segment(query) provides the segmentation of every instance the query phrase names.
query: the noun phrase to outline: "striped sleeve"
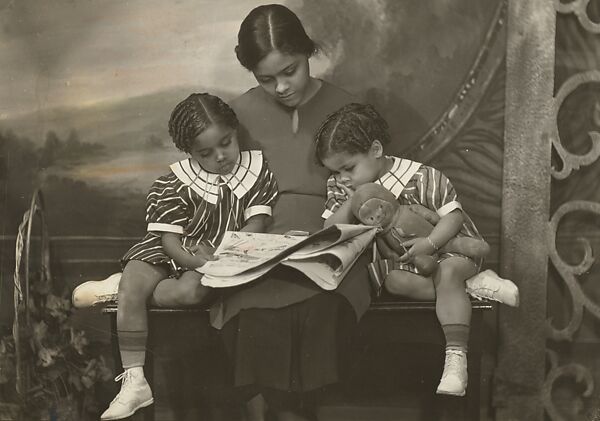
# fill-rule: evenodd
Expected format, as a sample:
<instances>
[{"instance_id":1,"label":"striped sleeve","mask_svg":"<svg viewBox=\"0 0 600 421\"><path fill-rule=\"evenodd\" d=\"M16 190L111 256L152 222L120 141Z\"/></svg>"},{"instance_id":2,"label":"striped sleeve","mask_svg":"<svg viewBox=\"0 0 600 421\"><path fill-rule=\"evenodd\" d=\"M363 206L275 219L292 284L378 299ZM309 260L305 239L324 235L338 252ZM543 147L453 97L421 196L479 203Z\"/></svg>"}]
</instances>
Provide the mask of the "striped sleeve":
<instances>
[{"instance_id":1,"label":"striped sleeve","mask_svg":"<svg viewBox=\"0 0 600 421\"><path fill-rule=\"evenodd\" d=\"M322 215L322 219L327 219L336 212L339 208L348 198L347 194L343 189L335 176L331 175L327 181L327 196L325 204L325 209Z\"/></svg>"},{"instance_id":2,"label":"striped sleeve","mask_svg":"<svg viewBox=\"0 0 600 421\"><path fill-rule=\"evenodd\" d=\"M247 220L253 216L261 214L272 215L272 208L278 196L278 188L276 180L273 173L269 168L266 160L263 160L262 167L257 180L247 194L250 199L244 211L244 220Z\"/></svg>"},{"instance_id":3,"label":"striped sleeve","mask_svg":"<svg viewBox=\"0 0 600 421\"><path fill-rule=\"evenodd\" d=\"M434 168L423 165L415 175L417 178L417 193L420 203L428 208L437 212L440 217L441 217L457 209L462 209L455 190L449 179L440 171Z\"/></svg>"},{"instance_id":4,"label":"striped sleeve","mask_svg":"<svg viewBox=\"0 0 600 421\"><path fill-rule=\"evenodd\" d=\"M146 213L147 229L150 232L169 232L183 234L185 228L189 222L188 208L189 208L179 193L179 189L182 185L175 175L171 174L158 178L153 184L148 194L147 199Z\"/></svg>"}]
</instances>

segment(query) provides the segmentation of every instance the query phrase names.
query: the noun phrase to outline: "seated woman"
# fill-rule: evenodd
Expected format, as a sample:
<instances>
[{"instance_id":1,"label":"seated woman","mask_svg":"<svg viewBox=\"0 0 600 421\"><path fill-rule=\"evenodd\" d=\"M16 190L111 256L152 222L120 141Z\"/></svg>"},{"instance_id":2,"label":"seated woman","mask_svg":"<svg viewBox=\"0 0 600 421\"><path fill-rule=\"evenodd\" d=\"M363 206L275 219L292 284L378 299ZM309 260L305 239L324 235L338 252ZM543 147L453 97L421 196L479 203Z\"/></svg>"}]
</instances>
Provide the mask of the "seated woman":
<instances>
[{"instance_id":1,"label":"seated woman","mask_svg":"<svg viewBox=\"0 0 600 421\"><path fill-rule=\"evenodd\" d=\"M366 268L367 256L360 259L335 292L324 292L300 273L291 269L281 269L223 298L213 309L213 325L220 328L233 365L234 385L248 391L248 397L261 393L278 420L301 420L308 416L315 393L324 386L337 382L341 375L340 355L352 329L370 304L370 288ZM262 149L278 182L280 195L273 209L273 224L267 228L267 232L282 233L292 229L314 232L322 228L321 212L325 195L324 187L328 173L315 162L314 136L318 127L328 114L355 100L351 95L323 80L310 76L309 59L317 50L316 45L306 33L298 17L284 5L265 5L253 9L241 24L236 52L239 62L254 75L259 85L230 102L246 132L246 146Z\"/></svg>"}]
</instances>

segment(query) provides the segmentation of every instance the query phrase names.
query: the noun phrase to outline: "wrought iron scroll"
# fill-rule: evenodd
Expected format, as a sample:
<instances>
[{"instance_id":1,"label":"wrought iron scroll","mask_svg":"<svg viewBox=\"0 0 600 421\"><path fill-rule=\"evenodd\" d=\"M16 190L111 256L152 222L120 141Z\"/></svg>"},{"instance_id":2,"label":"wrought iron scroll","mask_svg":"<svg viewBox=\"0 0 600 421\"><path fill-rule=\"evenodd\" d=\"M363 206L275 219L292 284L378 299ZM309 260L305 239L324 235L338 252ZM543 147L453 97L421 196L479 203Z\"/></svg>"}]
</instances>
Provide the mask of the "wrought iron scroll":
<instances>
[{"instance_id":1,"label":"wrought iron scroll","mask_svg":"<svg viewBox=\"0 0 600 421\"><path fill-rule=\"evenodd\" d=\"M560 221L566 214L577 211L593 212L600 215L600 203L578 200L563 203L557 210L551 218L548 233L549 255L551 261L563 279L568 289L572 302L572 312L570 320L564 328L560 329L553 326L552 319L548 319L547 328L548 338L558 341L572 340L574 334L581 326L584 307L597 318L600 319L600 306L585 295L576 277L585 273L590 269L594 261L591 244L588 239L580 237L578 241L582 244L584 251L584 256L578 264L572 265L561 259L556 246L556 234Z\"/></svg>"},{"instance_id":2,"label":"wrought iron scroll","mask_svg":"<svg viewBox=\"0 0 600 421\"><path fill-rule=\"evenodd\" d=\"M556 10L560 13L566 14L569 13L574 13L577 17L580 23L587 31L595 34L600 33L600 24L593 22L588 15L587 10L590 0L575 0L569 3L564 3L559 0L554 1Z\"/></svg>"},{"instance_id":3,"label":"wrought iron scroll","mask_svg":"<svg viewBox=\"0 0 600 421\"><path fill-rule=\"evenodd\" d=\"M558 253L556 240L559 223L565 215L575 212L584 212L600 215L600 203L582 200L573 200L562 204L550 219L548 231L549 258L567 287L572 306L571 318L563 328L556 328L551 318L547 320L546 330L548 338L555 341L572 341L575 333L580 329L585 308L595 318L600 320L600 305L591 300L584 292L577 277L590 270L594 261L593 252L589 239L577 238L583 249L584 255L577 264L568 264ZM562 164L560 169L552 168L552 176L558 180L563 180L583 166L591 165L600 158L600 133L593 131L589 133L591 148L585 155L579 155L568 152L563 146L558 129L558 113L566 97L584 84L600 82L600 70L590 70L573 75L562 84L554 99L552 120L549 125L548 135ZM552 401L552 389L558 378L569 377L585 384L585 388L581 393L583 397L590 397L594 388L593 378L589 369L581 364L571 363L559 365L557 353L548 350L549 369L546 376L542 396L544 407L550 419L554 421L565 420ZM595 34L600 34L600 24L592 22L587 12L589 0L575 0L569 3L563 3L559 0L555 0L555 8L558 13L574 13L584 29Z\"/></svg>"},{"instance_id":4,"label":"wrought iron scroll","mask_svg":"<svg viewBox=\"0 0 600 421\"><path fill-rule=\"evenodd\" d=\"M553 169L552 174L557 179L564 179L570 175L573 170L577 170L584 165L589 165L596 161L600 156L600 133L595 131L589 133L592 143L592 147L590 151L584 155L576 155L568 152L562 145L560 138L558 127L558 113L560 108L567 96L573 92L580 86L587 83L600 82L600 71L596 70L575 74L565 82L555 96L553 107L553 128L550 135L553 145L563 164L560 170Z\"/></svg>"},{"instance_id":5,"label":"wrought iron scroll","mask_svg":"<svg viewBox=\"0 0 600 421\"><path fill-rule=\"evenodd\" d=\"M572 377L576 382L585 384L585 388L581 394L585 397L590 397L593 391L593 379L589 371L583 366L579 364L573 363L566 364L559 366L558 355L553 351L547 350L547 357L549 364L549 371L545 380L542 392L542 398L545 405L546 412L553 421L567 421L555 406L552 401L552 389L556 381L562 377Z\"/></svg>"}]
</instances>

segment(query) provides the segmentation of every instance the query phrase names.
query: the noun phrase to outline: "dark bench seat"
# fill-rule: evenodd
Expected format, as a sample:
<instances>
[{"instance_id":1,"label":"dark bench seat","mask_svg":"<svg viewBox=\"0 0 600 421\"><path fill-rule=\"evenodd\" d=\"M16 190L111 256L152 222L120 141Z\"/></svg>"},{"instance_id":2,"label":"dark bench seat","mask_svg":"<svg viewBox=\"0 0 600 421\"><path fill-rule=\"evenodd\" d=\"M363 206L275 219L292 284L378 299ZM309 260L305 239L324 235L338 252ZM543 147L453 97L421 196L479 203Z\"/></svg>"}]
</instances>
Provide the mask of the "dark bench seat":
<instances>
[{"instance_id":1,"label":"dark bench seat","mask_svg":"<svg viewBox=\"0 0 600 421\"><path fill-rule=\"evenodd\" d=\"M443 353L444 337L435 313L435 302L402 301L397 299L382 297L371 304L370 308L359 324L357 334L359 342L374 347L388 347L392 344L418 344L439 345L435 352L435 368L438 381L441 374L440 361L443 365ZM436 409L432 413L421 419L436 420L479 420L482 345L483 341L483 312L494 308L490 301L478 301L472 300L473 309L468 361L469 383L466 396L462 398L436 396L433 389L428 391L423 404L425 411ZM152 326L157 319L177 317L183 319L202 317L206 318L208 326L208 313L205 308L154 308L149 309L150 319L150 333L148 341L145 371L147 379L152 386L153 377L155 336L152 332ZM111 336L115 363L120 369L120 359L116 331L116 304L112 303L105 306L102 311L111 317ZM155 404L140 411L133 418L146 420L155 420L154 409ZM415 358L420 358L420 353Z\"/></svg>"}]
</instances>

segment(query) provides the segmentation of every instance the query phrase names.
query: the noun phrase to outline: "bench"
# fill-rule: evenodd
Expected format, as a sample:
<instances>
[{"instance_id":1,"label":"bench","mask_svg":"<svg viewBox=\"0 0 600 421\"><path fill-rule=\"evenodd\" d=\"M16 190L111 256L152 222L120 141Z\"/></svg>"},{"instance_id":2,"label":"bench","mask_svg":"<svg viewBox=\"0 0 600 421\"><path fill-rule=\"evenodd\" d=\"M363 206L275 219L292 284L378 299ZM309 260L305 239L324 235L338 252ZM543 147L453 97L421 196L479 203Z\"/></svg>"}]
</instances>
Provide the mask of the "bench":
<instances>
[{"instance_id":1,"label":"bench","mask_svg":"<svg viewBox=\"0 0 600 421\"><path fill-rule=\"evenodd\" d=\"M373 302L358 326L358 342L372 344L408 343L413 344L440 344L439 359L443 365L443 351L444 337L435 314L435 303L392 300L383 298ZM434 395L435 388L429 390L422 404L424 411L428 411L427 420L479 420L480 404L481 363L483 338L483 315L485 310L491 310L493 306L492 302L472 300L473 308L468 361L469 383L466 396L462 398ZM208 317L206 309L200 308L173 309L168 308L150 308L149 313L149 332L145 372L151 387L154 380L154 349L156 345L152 331L152 326L159 318L163 318ZM111 345L116 366L120 368L120 358L116 330L116 304L109 304L103 308L102 312L110 317L111 331ZM133 418L147 421L155 421L155 404L141 410ZM441 368L437 371L439 381Z\"/></svg>"}]
</instances>

